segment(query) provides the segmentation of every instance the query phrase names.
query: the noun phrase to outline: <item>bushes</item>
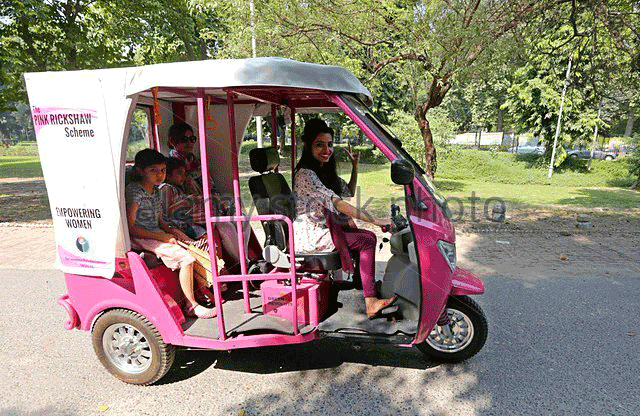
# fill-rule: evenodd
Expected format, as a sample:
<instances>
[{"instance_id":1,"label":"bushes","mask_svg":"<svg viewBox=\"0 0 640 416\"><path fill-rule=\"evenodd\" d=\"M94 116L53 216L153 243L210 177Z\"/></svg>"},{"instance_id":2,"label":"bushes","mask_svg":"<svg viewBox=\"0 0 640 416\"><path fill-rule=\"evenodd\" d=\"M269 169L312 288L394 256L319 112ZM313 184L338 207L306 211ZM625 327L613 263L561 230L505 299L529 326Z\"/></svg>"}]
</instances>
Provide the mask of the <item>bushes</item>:
<instances>
[{"instance_id":1,"label":"bushes","mask_svg":"<svg viewBox=\"0 0 640 416\"><path fill-rule=\"evenodd\" d=\"M352 146L352 151L360 153L360 163L371 164L383 164L387 162L386 157L377 149L375 149L370 146ZM339 144L334 146L334 152L337 162L350 162L347 153L348 146L345 144Z\"/></svg>"},{"instance_id":2,"label":"bushes","mask_svg":"<svg viewBox=\"0 0 640 416\"><path fill-rule=\"evenodd\" d=\"M470 150L451 150L447 152L438 152L438 169L435 179L474 180L512 184L547 184L552 183L556 185L583 187L631 186L631 179L628 172L628 161L624 159L610 161L594 160L590 172L587 167L587 160L569 159L561 167L556 169L551 181L547 178L548 162L544 156L528 155L516 155L503 152L497 152Z\"/></svg>"},{"instance_id":3,"label":"bushes","mask_svg":"<svg viewBox=\"0 0 640 416\"><path fill-rule=\"evenodd\" d=\"M388 161L380 151L369 146L355 146L351 149L360 153L360 162L367 164L383 164ZM335 157L338 162L349 162L347 151L348 146L345 144L335 144L334 149ZM240 150L240 154L248 155L251 150L257 148L257 141L244 141ZM287 156L291 151L291 146L287 144L284 148L284 152ZM300 142L298 149L299 152L302 145Z\"/></svg>"},{"instance_id":4,"label":"bushes","mask_svg":"<svg viewBox=\"0 0 640 416\"><path fill-rule=\"evenodd\" d=\"M249 141L244 141L241 143L240 154L247 155L248 155L251 150L257 148L257 141L251 140L247 140Z\"/></svg>"},{"instance_id":5,"label":"bushes","mask_svg":"<svg viewBox=\"0 0 640 416\"><path fill-rule=\"evenodd\" d=\"M473 149L462 149L451 145L448 149L438 148L438 168L435 179L466 180L478 180L509 184L550 184L580 187L605 187L614 186L627 187L633 185L633 177L629 175L629 168L632 158L623 158L612 161L592 160L592 171L588 170L588 160L568 158L555 172L550 182L547 176L549 161L543 156L523 154L512 154L496 150L480 151ZM364 164L383 164L388 162L380 151L369 146L354 146L354 150L360 152L360 162ZM346 144L335 144L335 153L337 161L342 164L349 163ZM246 154L258 144L254 141L243 142L241 153ZM289 154L291 146L285 146L285 154Z\"/></svg>"}]
</instances>

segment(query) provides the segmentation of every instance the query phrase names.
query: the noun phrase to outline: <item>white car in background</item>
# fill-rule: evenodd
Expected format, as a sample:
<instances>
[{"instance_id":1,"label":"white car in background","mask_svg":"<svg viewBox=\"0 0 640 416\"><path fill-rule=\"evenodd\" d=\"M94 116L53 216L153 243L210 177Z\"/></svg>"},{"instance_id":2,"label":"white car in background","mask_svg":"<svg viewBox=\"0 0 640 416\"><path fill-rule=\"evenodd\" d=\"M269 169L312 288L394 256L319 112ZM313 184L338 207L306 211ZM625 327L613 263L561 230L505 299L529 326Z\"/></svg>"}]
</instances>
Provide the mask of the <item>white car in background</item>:
<instances>
[{"instance_id":1,"label":"white car in background","mask_svg":"<svg viewBox=\"0 0 640 416\"><path fill-rule=\"evenodd\" d=\"M514 146L508 149L508 153L525 154L532 154L541 155L545 152L546 148L544 145L533 142L534 143L526 143L518 146Z\"/></svg>"}]
</instances>

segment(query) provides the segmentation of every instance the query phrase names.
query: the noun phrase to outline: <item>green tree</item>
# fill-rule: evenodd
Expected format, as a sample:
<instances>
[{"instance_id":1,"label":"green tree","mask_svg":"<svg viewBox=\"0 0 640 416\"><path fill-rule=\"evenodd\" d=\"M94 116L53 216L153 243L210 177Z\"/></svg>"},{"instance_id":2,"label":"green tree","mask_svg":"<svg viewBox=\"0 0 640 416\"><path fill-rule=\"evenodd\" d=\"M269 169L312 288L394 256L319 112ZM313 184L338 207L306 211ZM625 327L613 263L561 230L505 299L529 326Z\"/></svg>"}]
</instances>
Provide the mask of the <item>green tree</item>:
<instances>
[{"instance_id":1,"label":"green tree","mask_svg":"<svg viewBox=\"0 0 640 416\"><path fill-rule=\"evenodd\" d=\"M549 145L553 140L559 111L564 74L570 57L573 64L570 87L568 91L564 109L561 140L566 144L591 143L595 126L607 128L607 121L611 122L617 117L621 106L626 107L637 100L637 70L633 71L633 56L639 52L633 45L638 45L637 16L633 11L633 2L612 2L601 0L564 3L558 8L541 15L521 36L529 46L522 57L523 66L516 71L512 85L508 90L508 98L504 108L508 110L516 121L519 130L531 132L539 136ZM598 107L605 109L602 116L598 117Z\"/></svg>"},{"instance_id":2,"label":"green tree","mask_svg":"<svg viewBox=\"0 0 640 416\"><path fill-rule=\"evenodd\" d=\"M26 102L21 77L22 73L30 71L69 70L109 66L121 59L121 46L107 35L104 30L95 30L102 20L95 7L95 0L21 0L9 0L1 3L0 10L0 83L0 101L5 109L15 109L15 102Z\"/></svg>"},{"instance_id":3,"label":"green tree","mask_svg":"<svg viewBox=\"0 0 640 416\"><path fill-rule=\"evenodd\" d=\"M640 135L633 137L632 142L636 146L632 153L628 157L629 161L628 162L629 169L629 173L636 178L634 183L631 188L636 190L640 189Z\"/></svg>"},{"instance_id":4,"label":"green tree","mask_svg":"<svg viewBox=\"0 0 640 416\"><path fill-rule=\"evenodd\" d=\"M0 4L0 111L16 111L20 103L27 103L21 74L28 72L105 68L187 60L195 60L216 57L220 52L232 8L228 2L207 0L6 0Z\"/></svg>"},{"instance_id":5,"label":"green tree","mask_svg":"<svg viewBox=\"0 0 640 416\"><path fill-rule=\"evenodd\" d=\"M339 64L348 68L366 82L370 83L387 70L410 62L414 65L404 67L412 70L413 91L417 102L414 108L414 117L423 139L427 172L432 175L437 170L436 154L431 127L427 115L430 110L440 105L459 74L470 68L484 51L498 39L554 4L549 1L516 1L503 2L481 1L419 1L363 0L356 2L350 0L298 1L281 1L263 0L276 24L282 28L283 39L290 39L314 61Z\"/></svg>"}]
</instances>

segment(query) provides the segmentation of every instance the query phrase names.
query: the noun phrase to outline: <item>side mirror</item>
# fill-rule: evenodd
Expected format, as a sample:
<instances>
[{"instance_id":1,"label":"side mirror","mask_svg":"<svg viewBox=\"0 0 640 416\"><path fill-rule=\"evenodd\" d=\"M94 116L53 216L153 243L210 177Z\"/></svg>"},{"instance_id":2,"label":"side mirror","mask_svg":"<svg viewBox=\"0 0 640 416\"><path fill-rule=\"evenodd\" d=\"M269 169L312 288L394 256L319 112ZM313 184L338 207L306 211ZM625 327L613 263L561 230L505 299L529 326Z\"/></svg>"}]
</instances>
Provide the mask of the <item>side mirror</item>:
<instances>
[{"instance_id":1,"label":"side mirror","mask_svg":"<svg viewBox=\"0 0 640 416\"><path fill-rule=\"evenodd\" d=\"M412 183L414 178L414 172L413 167L410 162L404 159L397 159L391 162L391 178L393 183L401 185L408 185Z\"/></svg>"}]
</instances>

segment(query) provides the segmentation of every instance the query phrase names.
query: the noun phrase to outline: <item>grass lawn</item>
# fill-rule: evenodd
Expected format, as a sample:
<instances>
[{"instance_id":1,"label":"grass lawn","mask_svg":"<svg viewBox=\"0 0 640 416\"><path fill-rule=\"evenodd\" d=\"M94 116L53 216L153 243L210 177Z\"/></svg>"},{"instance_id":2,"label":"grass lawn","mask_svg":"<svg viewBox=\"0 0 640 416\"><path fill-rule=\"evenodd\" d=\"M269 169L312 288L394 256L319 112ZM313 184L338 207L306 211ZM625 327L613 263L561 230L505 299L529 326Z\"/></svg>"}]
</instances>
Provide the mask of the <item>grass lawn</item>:
<instances>
[{"instance_id":1,"label":"grass lawn","mask_svg":"<svg viewBox=\"0 0 640 416\"><path fill-rule=\"evenodd\" d=\"M35 142L20 142L18 144L6 147L0 147L0 157L5 156L38 156L38 151L37 146Z\"/></svg>"},{"instance_id":2,"label":"grass lawn","mask_svg":"<svg viewBox=\"0 0 640 416\"><path fill-rule=\"evenodd\" d=\"M550 182L546 176L546 167L535 159L505 154L493 154L489 152L463 151L440 157L435 184L443 196L449 200L452 211L459 210L461 203L467 213L472 203L481 211L487 202L491 207L499 201L505 201L508 210L519 209L549 209L554 210L572 208L594 210L609 209L640 216L640 193L628 189L629 178L625 161L594 161L592 170L588 171L583 161L570 161L576 165L557 171ZM404 189L390 181L390 164L360 164L358 190L354 203L381 216L388 215L391 203L403 203ZM0 178L36 178L43 176L37 155L0 155ZM252 203L246 179L240 181L244 204L247 208ZM291 184L290 160L284 157L281 164L285 171L284 176ZM348 181L350 174L350 165L342 162L340 172L342 177ZM22 154L33 152L36 146L21 146Z\"/></svg>"},{"instance_id":3,"label":"grass lawn","mask_svg":"<svg viewBox=\"0 0 640 416\"><path fill-rule=\"evenodd\" d=\"M499 200L504 201L508 209L558 209L563 207L592 208L607 208L616 210L635 209L640 207L640 192L618 187L583 187L572 185L581 178L573 173L568 174L573 176L570 181L563 172L555 175L559 184L553 183L549 184L539 183L528 184L508 183L475 179L441 179L436 175L435 184L443 196L449 200L451 209L457 210L461 202L468 211L475 197L475 206L482 210L487 200L492 208ZM390 182L390 164L383 165L363 165L359 177L359 183L362 205L371 196L371 200L368 206L380 215L387 212L391 203L403 199L403 188ZM349 172L341 176L348 180ZM592 175L602 176L596 172Z\"/></svg>"},{"instance_id":4,"label":"grass lawn","mask_svg":"<svg viewBox=\"0 0 640 416\"><path fill-rule=\"evenodd\" d=\"M42 177L43 175L38 156L0 156L0 178L27 178Z\"/></svg>"},{"instance_id":5,"label":"grass lawn","mask_svg":"<svg viewBox=\"0 0 640 416\"><path fill-rule=\"evenodd\" d=\"M587 188L553 185L540 185L536 184L518 185L479 181L436 181L436 185L447 198L458 198L465 201L470 201L473 196L477 197L481 203L490 198L498 198L504 201L509 205L526 208L531 207L544 207L575 206L586 208L605 207L621 209L640 207L640 193L628 189L616 188Z\"/></svg>"}]
</instances>

